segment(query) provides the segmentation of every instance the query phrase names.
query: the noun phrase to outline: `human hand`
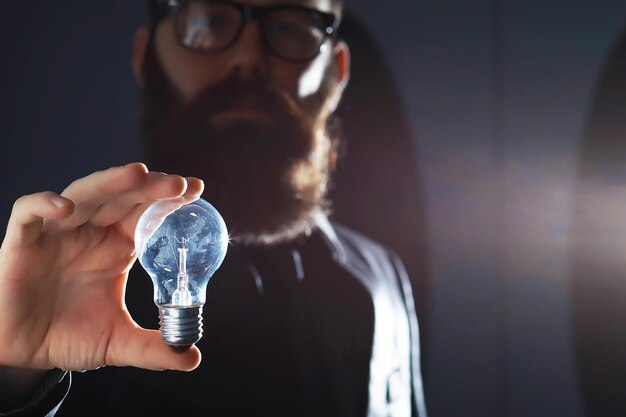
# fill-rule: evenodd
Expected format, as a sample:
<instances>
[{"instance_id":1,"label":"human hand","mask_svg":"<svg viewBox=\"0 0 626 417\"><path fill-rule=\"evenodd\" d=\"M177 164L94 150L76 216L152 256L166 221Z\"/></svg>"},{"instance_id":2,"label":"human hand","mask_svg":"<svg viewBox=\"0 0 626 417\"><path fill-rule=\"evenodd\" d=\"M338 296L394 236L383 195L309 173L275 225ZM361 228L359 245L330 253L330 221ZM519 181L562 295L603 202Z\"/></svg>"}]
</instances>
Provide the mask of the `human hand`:
<instances>
[{"instance_id":1,"label":"human hand","mask_svg":"<svg viewBox=\"0 0 626 417\"><path fill-rule=\"evenodd\" d=\"M184 202L196 199L203 192L203 183L199 179L149 172L143 164L137 163L97 172L74 182L59 195L48 191L22 197L16 201L0 252L0 365L26 368L76 370L94 369L105 365L138 367L155 370L167 369L192 370L200 363L200 351L194 346L183 352L174 350L163 342L158 331L142 329L133 320L123 302L128 272L136 259L133 240L135 226L141 214L155 200L177 198Z\"/></svg>"}]
</instances>

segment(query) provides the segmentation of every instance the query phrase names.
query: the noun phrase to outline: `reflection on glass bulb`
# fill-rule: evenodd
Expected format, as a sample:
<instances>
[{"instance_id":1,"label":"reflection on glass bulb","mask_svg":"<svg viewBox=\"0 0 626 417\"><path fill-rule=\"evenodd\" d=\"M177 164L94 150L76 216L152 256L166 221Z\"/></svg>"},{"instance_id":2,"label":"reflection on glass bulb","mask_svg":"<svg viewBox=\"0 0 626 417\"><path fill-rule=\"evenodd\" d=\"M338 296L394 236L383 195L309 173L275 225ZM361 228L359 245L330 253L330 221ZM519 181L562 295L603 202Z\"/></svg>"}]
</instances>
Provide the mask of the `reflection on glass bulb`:
<instances>
[{"instance_id":1,"label":"reflection on glass bulb","mask_svg":"<svg viewBox=\"0 0 626 417\"><path fill-rule=\"evenodd\" d=\"M228 242L228 234L224 221L215 208L203 199L198 199L190 203L182 199L158 201L147 209L138 221L135 233L135 247L141 264L151 277L154 285L154 300L159 308L161 334L165 342L174 346L188 346L198 341L202 335L202 307L206 300L206 288L209 280L221 264L226 254Z\"/></svg>"}]
</instances>

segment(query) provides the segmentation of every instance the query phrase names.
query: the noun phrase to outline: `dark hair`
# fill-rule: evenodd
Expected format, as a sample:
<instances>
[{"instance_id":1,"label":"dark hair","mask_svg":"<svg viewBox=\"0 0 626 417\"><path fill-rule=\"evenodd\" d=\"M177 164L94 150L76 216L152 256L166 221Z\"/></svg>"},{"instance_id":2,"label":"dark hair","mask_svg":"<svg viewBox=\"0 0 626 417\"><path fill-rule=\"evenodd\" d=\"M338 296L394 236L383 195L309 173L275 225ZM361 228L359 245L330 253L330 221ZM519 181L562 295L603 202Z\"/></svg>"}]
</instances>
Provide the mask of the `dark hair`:
<instances>
[{"instance_id":1,"label":"dark hair","mask_svg":"<svg viewBox=\"0 0 626 417\"><path fill-rule=\"evenodd\" d=\"M421 340L427 340L427 298L429 284L426 216L414 146L416 136L391 69L381 49L368 27L348 8L345 13L338 35L350 46L352 63L350 80L336 114L341 123L340 156L334 178L334 187L329 196L333 204L333 219L359 231L390 248L400 256L412 280L418 313L421 319Z\"/></svg>"},{"instance_id":2,"label":"dark hair","mask_svg":"<svg viewBox=\"0 0 626 417\"><path fill-rule=\"evenodd\" d=\"M155 23L157 12L158 7L163 3L168 0L147 0L147 11L148 21L151 25ZM332 0L338 7L340 11L343 10L343 0ZM341 13L337 17L340 22L341 20Z\"/></svg>"},{"instance_id":3,"label":"dark hair","mask_svg":"<svg viewBox=\"0 0 626 417\"><path fill-rule=\"evenodd\" d=\"M623 393L626 386L626 340L624 329L626 314L626 272L623 267L622 256L612 256L605 253L608 246L618 247L623 240L624 226L619 216L605 213L623 213L626 208L626 203L616 191L624 187L626 174L626 33L624 31L608 58L596 87L584 138L579 152L578 173L574 198L575 205L572 232L575 238L571 249L570 286L576 343L577 366L587 415L618 416L626 415L626 398ZM609 206L609 210L598 212L603 207Z\"/></svg>"}]
</instances>

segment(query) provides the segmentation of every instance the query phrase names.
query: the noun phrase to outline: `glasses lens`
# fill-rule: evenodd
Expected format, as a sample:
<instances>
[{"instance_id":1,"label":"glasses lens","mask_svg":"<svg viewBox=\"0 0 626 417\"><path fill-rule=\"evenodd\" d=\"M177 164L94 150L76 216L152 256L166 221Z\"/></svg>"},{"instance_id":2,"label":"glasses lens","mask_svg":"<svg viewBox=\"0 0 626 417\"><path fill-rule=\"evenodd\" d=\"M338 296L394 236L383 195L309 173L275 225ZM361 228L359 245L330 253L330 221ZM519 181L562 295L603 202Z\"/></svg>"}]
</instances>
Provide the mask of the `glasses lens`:
<instances>
[{"instance_id":1,"label":"glasses lens","mask_svg":"<svg viewBox=\"0 0 626 417\"><path fill-rule=\"evenodd\" d=\"M278 55L288 59L300 60L312 58L318 54L320 47L325 39L325 24L322 17L318 13L311 11L292 9L281 9L270 12L266 17L265 24L265 36L269 47Z\"/></svg>"},{"instance_id":2,"label":"glasses lens","mask_svg":"<svg viewBox=\"0 0 626 417\"><path fill-rule=\"evenodd\" d=\"M218 50L226 47L235 39L241 23L241 15L237 9L225 3L199 2L189 2L185 4L178 14L176 23L178 35L182 44L187 47L196 50L209 52Z\"/></svg>"}]
</instances>

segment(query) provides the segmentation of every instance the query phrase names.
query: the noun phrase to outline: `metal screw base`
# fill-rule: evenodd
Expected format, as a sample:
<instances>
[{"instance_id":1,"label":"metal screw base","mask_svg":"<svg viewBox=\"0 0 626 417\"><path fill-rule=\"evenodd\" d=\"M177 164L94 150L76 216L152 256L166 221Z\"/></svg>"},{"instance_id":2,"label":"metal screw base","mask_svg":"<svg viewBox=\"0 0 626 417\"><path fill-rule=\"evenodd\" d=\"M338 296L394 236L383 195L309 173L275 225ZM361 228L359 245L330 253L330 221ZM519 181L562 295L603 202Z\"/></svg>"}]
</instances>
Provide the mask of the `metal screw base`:
<instances>
[{"instance_id":1,"label":"metal screw base","mask_svg":"<svg viewBox=\"0 0 626 417\"><path fill-rule=\"evenodd\" d=\"M179 347L192 345L200 340L203 332L202 327L202 306L184 307L165 307L159 306L160 330L163 340L169 345Z\"/></svg>"}]
</instances>

